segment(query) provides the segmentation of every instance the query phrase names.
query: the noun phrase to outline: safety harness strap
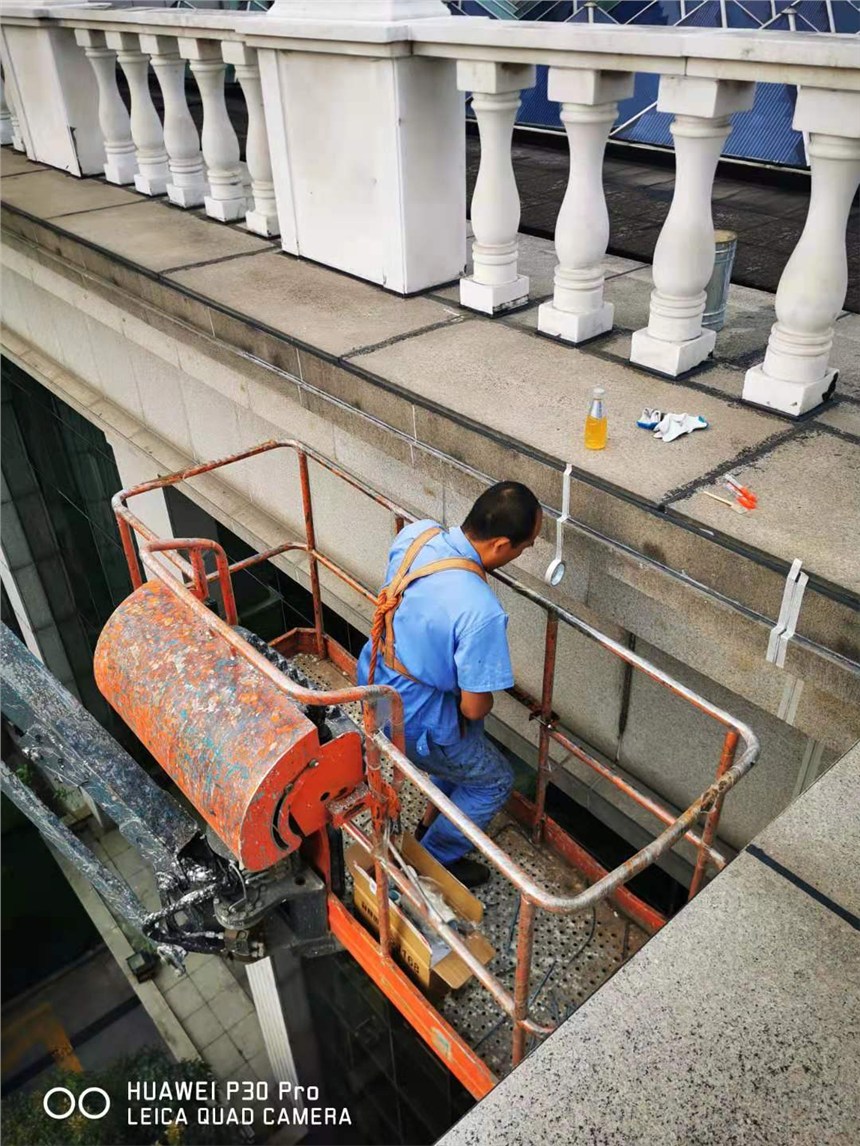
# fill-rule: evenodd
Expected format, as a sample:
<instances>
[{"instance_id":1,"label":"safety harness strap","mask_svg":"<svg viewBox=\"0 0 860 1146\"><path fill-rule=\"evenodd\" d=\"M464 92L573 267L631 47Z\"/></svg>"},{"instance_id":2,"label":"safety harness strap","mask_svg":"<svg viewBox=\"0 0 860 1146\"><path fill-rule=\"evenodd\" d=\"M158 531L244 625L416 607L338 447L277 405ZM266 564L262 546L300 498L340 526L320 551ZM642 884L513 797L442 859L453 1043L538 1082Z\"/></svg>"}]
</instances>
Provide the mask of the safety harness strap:
<instances>
[{"instance_id":1,"label":"safety harness strap","mask_svg":"<svg viewBox=\"0 0 860 1146\"><path fill-rule=\"evenodd\" d=\"M418 536L408 548L397 572L389 584L380 591L374 616L371 633L371 655L368 673L368 683L374 683L376 665L380 646L384 648L383 659L389 668L419 683L423 683L413 676L396 656L394 630L394 616L402 601L405 590L417 580L436 573L452 569L460 569L476 574L486 581L486 572L479 563L467 558L447 558L430 563L412 572L411 566L425 545L442 531L439 527L431 527Z\"/></svg>"}]
</instances>

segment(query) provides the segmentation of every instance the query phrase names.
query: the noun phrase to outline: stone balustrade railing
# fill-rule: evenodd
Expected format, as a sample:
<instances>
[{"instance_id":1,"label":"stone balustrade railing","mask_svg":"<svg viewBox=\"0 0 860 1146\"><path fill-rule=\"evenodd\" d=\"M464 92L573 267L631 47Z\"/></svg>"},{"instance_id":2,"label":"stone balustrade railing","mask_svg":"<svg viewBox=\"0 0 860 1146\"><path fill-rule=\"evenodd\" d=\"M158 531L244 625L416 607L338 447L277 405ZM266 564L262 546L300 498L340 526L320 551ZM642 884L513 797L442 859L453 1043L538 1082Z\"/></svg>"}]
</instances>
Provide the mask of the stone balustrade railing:
<instances>
[{"instance_id":1,"label":"stone balustrade railing","mask_svg":"<svg viewBox=\"0 0 860 1146\"><path fill-rule=\"evenodd\" d=\"M558 256L553 299L539 307L539 330L574 345L612 328L613 312L603 293L609 224L602 183L603 154L619 101L630 96L637 71L660 75L658 109L671 114L677 168L673 199L656 248L648 326L634 333L630 361L672 377L688 372L712 353L716 334L702 325L706 288L715 263L711 195L714 173L734 116L751 108L757 82L798 85L794 127L805 133L812 189L805 229L783 273L775 301L776 317L764 361L747 372L743 398L797 416L823 401L834 378L829 362L833 327L847 290L846 224L860 177L860 43L848 36L546 24L449 17L441 0L279 0L267 15L46 4L4 8L0 46L8 105L0 107L1 137L35 159L81 175L96 173L187 208L200 206L222 223L241 220L258 235L280 235L283 248L408 295L461 277L465 260L464 93L470 93L481 142L481 163L471 206L473 272L460 280L461 305L493 316L527 301L530 283L518 268L519 199L511 154L512 132L522 91L535 83L535 65L549 65L548 97L558 102L570 149L570 178L554 234ZM246 172L225 100L225 72L233 64L247 104ZM186 103L186 65L196 81L204 110L201 136ZM158 116L151 96L150 67L162 94L163 117ZM128 81L130 111L117 87L117 66Z\"/></svg>"}]
</instances>

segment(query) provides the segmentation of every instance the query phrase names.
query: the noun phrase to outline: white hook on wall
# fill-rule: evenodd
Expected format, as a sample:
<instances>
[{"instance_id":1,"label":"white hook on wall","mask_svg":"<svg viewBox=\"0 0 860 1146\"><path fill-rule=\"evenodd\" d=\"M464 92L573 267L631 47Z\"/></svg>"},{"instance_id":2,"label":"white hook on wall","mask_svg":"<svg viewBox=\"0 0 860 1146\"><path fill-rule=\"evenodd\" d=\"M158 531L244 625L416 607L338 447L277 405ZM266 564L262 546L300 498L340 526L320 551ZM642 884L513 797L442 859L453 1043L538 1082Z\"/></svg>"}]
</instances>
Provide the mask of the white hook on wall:
<instances>
[{"instance_id":1,"label":"white hook on wall","mask_svg":"<svg viewBox=\"0 0 860 1146\"><path fill-rule=\"evenodd\" d=\"M556 520L556 543L555 556L548 566L544 576L545 582L553 587L560 584L565 575L566 569L562 556L563 548L563 527L565 522L569 520L570 500L570 482L572 470L572 463L568 463L565 469L563 477L563 487L562 510L561 514Z\"/></svg>"}]
</instances>

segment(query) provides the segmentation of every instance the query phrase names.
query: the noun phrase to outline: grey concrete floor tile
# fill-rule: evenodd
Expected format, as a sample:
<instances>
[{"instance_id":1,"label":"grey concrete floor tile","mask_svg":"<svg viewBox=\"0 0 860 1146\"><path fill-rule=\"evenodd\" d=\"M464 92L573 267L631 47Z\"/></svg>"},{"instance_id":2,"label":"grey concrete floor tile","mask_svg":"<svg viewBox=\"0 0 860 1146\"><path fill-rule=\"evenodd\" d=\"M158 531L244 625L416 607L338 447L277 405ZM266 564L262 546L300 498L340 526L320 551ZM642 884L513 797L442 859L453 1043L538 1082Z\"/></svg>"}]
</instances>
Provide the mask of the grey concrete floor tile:
<instances>
[{"instance_id":1,"label":"grey concrete floor tile","mask_svg":"<svg viewBox=\"0 0 860 1146\"><path fill-rule=\"evenodd\" d=\"M554 1146L561 1141L594 1141L606 1146L717 1146L732 1142L777 1146L856 1142L860 1129L858 1039L860 1032L860 963L856 930L752 856L743 855L627 964L567 1022L441 1140L442 1146Z\"/></svg>"},{"instance_id":2,"label":"grey concrete floor tile","mask_svg":"<svg viewBox=\"0 0 860 1146\"><path fill-rule=\"evenodd\" d=\"M162 272L170 269L233 256L271 250L272 244L233 227L222 225L199 215L133 195L134 204L64 216L62 228L109 252L154 271Z\"/></svg>"},{"instance_id":3,"label":"grey concrete floor tile","mask_svg":"<svg viewBox=\"0 0 860 1146\"><path fill-rule=\"evenodd\" d=\"M2 185L2 199L5 205L19 208L37 217L46 219L70 216L78 212L88 212L125 205L142 206L148 201L134 192L94 179L82 179L54 169L43 168L26 175L20 174Z\"/></svg>"},{"instance_id":4,"label":"grey concrete floor tile","mask_svg":"<svg viewBox=\"0 0 860 1146\"><path fill-rule=\"evenodd\" d=\"M854 402L838 402L838 404L825 406L824 411L816 417L815 421L860 437L860 403Z\"/></svg>"},{"instance_id":5,"label":"grey concrete floor tile","mask_svg":"<svg viewBox=\"0 0 860 1146\"><path fill-rule=\"evenodd\" d=\"M205 1004L183 1020L183 1027L197 1048L201 1050L225 1033L223 1024L209 1005Z\"/></svg>"},{"instance_id":6,"label":"grey concrete floor tile","mask_svg":"<svg viewBox=\"0 0 860 1146\"><path fill-rule=\"evenodd\" d=\"M46 169L44 165L31 162L23 153L18 152L9 146L3 146L0 150L0 178L4 179L15 175L24 174Z\"/></svg>"},{"instance_id":7,"label":"grey concrete floor tile","mask_svg":"<svg viewBox=\"0 0 860 1146\"><path fill-rule=\"evenodd\" d=\"M234 981L231 987L222 991L212 1000L212 1004L224 1026L228 1030L240 1023L255 1011L251 1001Z\"/></svg>"},{"instance_id":8,"label":"grey concrete floor tile","mask_svg":"<svg viewBox=\"0 0 860 1146\"><path fill-rule=\"evenodd\" d=\"M815 782L807 791L755 840L755 844L817 890L856 915L860 915L860 870L857 865L857 856L860 851L860 743Z\"/></svg>"},{"instance_id":9,"label":"grey concrete floor tile","mask_svg":"<svg viewBox=\"0 0 860 1146\"><path fill-rule=\"evenodd\" d=\"M457 313L444 305L422 297L403 299L371 285L280 253L273 253L250 259L241 259L171 274L172 279L215 301L248 315L264 324L332 354L344 355L363 347L374 345L440 322L453 321Z\"/></svg>"},{"instance_id":10,"label":"grey concrete floor tile","mask_svg":"<svg viewBox=\"0 0 860 1146\"><path fill-rule=\"evenodd\" d=\"M165 989L164 996L173 1013L182 1021L199 1010L204 1006L205 1000L190 976L186 975Z\"/></svg>"},{"instance_id":11,"label":"grey concrete floor tile","mask_svg":"<svg viewBox=\"0 0 860 1146\"><path fill-rule=\"evenodd\" d=\"M230 1028L230 1037L236 1044L244 1056L249 1062L253 1062L264 1046L258 1018L255 1012L250 1014Z\"/></svg>"},{"instance_id":12,"label":"grey concrete floor tile","mask_svg":"<svg viewBox=\"0 0 860 1146\"><path fill-rule=\"evenodd\" d=\"M684 409L689 391L618 363L611 363L574 349L492 321L475 320L431 332L362 357L362 365L412 391L454 408L478 422L546 452L560 460L570 460L588 472L658 501L667 493L767 440L783 423L756 411L733 406L714 396L695 393L696 410L710 422L711 428L664 446L634 424L644 405L665 409ZM583 428L592 389L599 384L607 389L610 442L605 451L587 451L583 444ZM480 468L480 457L471 457L470 462Z\"/></svg>"},{"instance_id":13,"label":"grey concrete floor tile","mask_svg":"<svg viewBox=\"0 0 860 1146\"><path fill-rule=\"evenodd\" d=\"M237 1071L245 1065L245 1061L241 1053L227 1034L224 1033L203 1049L202 1054L216 1075L224 1079L235 1079Z\"/></svg>"},{"instance_id":14,"label":"grey concrete floor tile","mask_svg":"<svg viewBox=\"0 0 860 1146\"><path fill-rule=\"evenodd\" d=\"M816 427L814 422L806 424L794 435L757 459L733 468L735 475L759 496L756 510L740 516L697 491L672 504L672 509L788 561L801 556L807 569L854 591L860 591L860 560L857 543L857 508L860 503L860 453L853 443Z\"/></svg>"},{"instance_id":15,"label":"grey concrete floor tile","mask_svg":"<svg viewBox=\"0 0 860 1146\"><path fill-rule=\"evenodd\" d=\"M233 986L234 981L232 976L218 956L213 955L208 957L208 961L204 963L190 972L191 978L205 1000L208 1001Z\"/></svg>"}]
</instances>

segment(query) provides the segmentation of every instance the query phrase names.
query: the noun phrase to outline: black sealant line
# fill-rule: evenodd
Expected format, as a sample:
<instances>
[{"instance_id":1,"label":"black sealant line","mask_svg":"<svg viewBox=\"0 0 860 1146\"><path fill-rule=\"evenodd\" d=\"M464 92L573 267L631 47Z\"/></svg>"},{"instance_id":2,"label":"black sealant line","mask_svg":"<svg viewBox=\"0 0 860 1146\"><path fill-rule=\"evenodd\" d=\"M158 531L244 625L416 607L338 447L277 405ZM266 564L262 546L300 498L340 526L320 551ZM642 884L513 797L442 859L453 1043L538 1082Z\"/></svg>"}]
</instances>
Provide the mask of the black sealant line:
<instances>
[{"instance_id":1,"label":"black sealant line","mask_svg":"<svg viewBox=\"0 0 860 1146\"><path fill-rule=\"evenodd\" d=\"M854 929L860 931L860 916L841 905L815 887L796 873L775 859L757 845L751 844L744 850L780 875L826 909L846 922Z\"/></svg>"},{"instance_id":2,"label":"black sealant line","mask_svg":"<svg viewBox=\"0 0 860 1146\"><path fill-rule=\"evenodd\" d=\"M563 474L566 463L536 448L494 430L425 397L414 393L342 357L336 356L241 313L161 274L72 233L19 207L3 204L3 209L74 242L105 258L251 328L346 371L408 402L445 418L481 436ZM720 531L674 514L668 514L665 502L657 504L575 466L571 476L584 484L600 490L651 515L659 517L709 542L714 543L783 577L787 576L791 563ZM810 571L808 587L821 595L852 608L860 608L860 596ZM19 242L38 249L38 243L12 231ZM703 585L701 589L737 606L740 604ZM629 551L631 547L607 538L609 542ZM758 618L759 614L740 606L741 611ZM638 553L640 559L656 564L644 554ZM298 262L307 261L281 252ZM72 267L92 274L90 268ZM585 529L600 538L598 531Z\"/></svg>"}]
</instances>

